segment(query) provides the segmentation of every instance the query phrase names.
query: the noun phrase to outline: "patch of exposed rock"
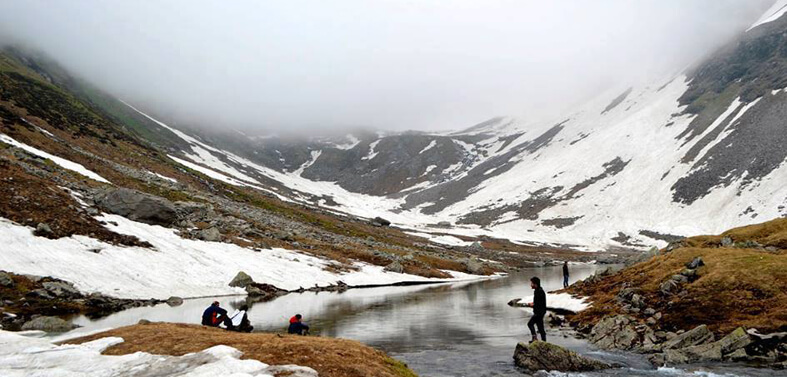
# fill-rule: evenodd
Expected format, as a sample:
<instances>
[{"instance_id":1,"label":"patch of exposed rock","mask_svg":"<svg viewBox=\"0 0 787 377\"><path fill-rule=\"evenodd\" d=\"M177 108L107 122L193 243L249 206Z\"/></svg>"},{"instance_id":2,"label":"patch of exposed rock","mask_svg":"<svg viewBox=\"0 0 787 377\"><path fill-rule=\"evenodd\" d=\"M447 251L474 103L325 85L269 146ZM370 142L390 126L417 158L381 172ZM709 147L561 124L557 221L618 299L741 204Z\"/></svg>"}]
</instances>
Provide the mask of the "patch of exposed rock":
<instances>
[{"instance_id":1,"label":"patch of exposed rock","mask_svg":"<svg viewBox=\"0 0 787 377\"><path fill-rule=\"evenodd\" d=\"M515 364L519 367L531 372L535 372L541 370L549 371L572 372L583 372L600 370L612 368L612 365L596 360L584 357L574 352L553 344L545 342L537 341L530 344L518 343L515 350L514 357Z\"/></svg>"}]
</instances>

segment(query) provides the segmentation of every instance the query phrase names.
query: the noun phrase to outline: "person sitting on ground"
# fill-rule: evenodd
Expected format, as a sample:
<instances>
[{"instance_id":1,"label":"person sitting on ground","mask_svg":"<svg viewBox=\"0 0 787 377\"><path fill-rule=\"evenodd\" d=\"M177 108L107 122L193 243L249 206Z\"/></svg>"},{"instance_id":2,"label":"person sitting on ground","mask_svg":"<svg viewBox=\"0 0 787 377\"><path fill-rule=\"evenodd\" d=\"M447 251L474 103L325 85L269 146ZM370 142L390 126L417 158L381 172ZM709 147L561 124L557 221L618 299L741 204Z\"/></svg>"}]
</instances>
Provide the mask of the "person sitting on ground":
<instances>
[{"instance_id":1,"label":"person sitting on ground","mask_svg":"<svg viewBox=\"0 0 787 377\"><path fill-rule=\"evenodd\" d=\"M532 336L530 343L536 342L537 338L535 327L536 325L538 328L538 332L541 336L542 341L546 341L546 335L544 327L544 315L545 317L547 307L546 302L546 295L540 284L540 279L537 277L532 277L530 281L531 288L534 289L534 301L528 304L528 306L533 308L533 315L527 324Z\"/></svg>"},{"instance_id":2,"label":"person sitting on ground","mask_svg":"<svg viewBox=\"0 0 787 377\"><path fill-rule=\"evenodd\" d=\"M206 326L217 327L222 323L229 329L233 329L233 325L228 315L226 310L220 307L220 303L218 301L214 301L203 313L202 318L202 325Z\"/></svg>"},{"instance_id":3,"label":"person sitting on ground","mask_svg":"<svg viewBox=\"0 0 787 377\"><path fill-rule=\"evenodd\" d=\"M303 323L301 314L297 314L290 318L290 323L288 329L288 334L309 335L309 326Z\"/></svg>"},{"instance_id":4,"label":"person sitting on ground","mask_svg":"<svg viewBox=\"0 0 787 377\"><path fill-rule=\"evenodd\" d=\"M251 332L253 329L248 318L247 311L248 313L248 305L243 304L240 308L235 310L232 315L229 316L235 331L244 332Z\"/></svg>"}]
</instances>

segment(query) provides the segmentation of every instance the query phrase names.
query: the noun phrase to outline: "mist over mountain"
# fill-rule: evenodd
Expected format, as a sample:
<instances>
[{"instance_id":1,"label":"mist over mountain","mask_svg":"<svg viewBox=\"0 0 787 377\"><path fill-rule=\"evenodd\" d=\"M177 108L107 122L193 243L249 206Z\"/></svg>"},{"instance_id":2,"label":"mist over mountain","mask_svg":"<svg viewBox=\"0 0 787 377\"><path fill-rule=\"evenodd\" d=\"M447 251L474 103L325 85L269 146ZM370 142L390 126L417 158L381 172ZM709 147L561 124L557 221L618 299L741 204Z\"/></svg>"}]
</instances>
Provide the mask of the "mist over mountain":
<instances>
[{"instance_id":1,"label":"mist over mountain","mask_svg":"<svg viewBox=\"0 0 787 377\"><path fill-rule=\"evenodd\" d=\"M130 2L98 2L81 0L65 2L1 2L0 7L0 43L15 43L43 51L75 74L131 103L135 103L176 125L223 130L230 128L259 133L357 128L434 130L461 129L495 116L509 115L531 120L556 117L611 87L637 84L682 70L747 27L770 5L770 0L628 1L450 1L387 2L343 1L329 3L302 1L274 2L236 1L224 3L206 1Z\"/></svg>"}]
</instances>

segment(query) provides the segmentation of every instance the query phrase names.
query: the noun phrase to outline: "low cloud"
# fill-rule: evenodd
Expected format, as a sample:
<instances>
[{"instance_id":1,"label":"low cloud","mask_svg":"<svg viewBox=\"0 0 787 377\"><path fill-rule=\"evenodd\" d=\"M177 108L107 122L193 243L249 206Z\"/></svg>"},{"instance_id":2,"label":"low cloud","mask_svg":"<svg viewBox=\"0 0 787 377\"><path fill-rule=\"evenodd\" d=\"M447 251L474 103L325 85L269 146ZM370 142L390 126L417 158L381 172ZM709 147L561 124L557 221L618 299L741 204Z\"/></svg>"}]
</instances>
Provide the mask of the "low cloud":
<instances>
[{"instance_id":1,"label":"low cloud","mask_svg":"<svg viewBox=\"0 0 787 377\"><path fill-rule=\"evenodd\" d=\"M515 115L529 120L556 116L603 90L665 77L684 68L748 27L773 2L769 0L616 0L444 1L416 0L258 1L33 1L0 2L0 43L20 43L46 52L81 77L126 100L174 120L204 127L229 127L259 132L354 127L430 130L463 128L496 115Z\"/></svg>"}]
</instances>

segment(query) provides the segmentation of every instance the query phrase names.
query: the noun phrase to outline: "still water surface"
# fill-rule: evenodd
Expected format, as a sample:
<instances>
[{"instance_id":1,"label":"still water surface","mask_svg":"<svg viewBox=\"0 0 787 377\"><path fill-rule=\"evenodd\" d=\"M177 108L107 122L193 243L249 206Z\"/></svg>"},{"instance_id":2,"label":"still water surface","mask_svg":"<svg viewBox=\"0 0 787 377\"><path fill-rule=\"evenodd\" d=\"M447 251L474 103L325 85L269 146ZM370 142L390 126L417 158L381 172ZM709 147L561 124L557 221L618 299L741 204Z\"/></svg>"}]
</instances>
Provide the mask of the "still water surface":
<instances>
[{"instance_id":1,"label":"still water surface","mask_svg":"<svg viewBox=\"0 0 787 377\"><path fill-rule=\"evenodd\" d=\"M546 291L562 288L562 271L560 267L541 267L496 279L448 284L357 289L340 293L330 292L291 294L267 302L250 305L249 318L257 331L285 331L290 316L301 313L315 335L354 339L383 350L406 363L422 377L463 376L523 376L513 365L512 356L516 343L531 338L525 324L531 315L528 309L507 307L508 300L533 294L528 282L530 277L539 276ZM706 365L680 369L665 368L655 369L640 355L599 351L583 340L575 338L570 330L546 329L549 341L592 357L624 364L627 368L595 374L581 374L587 376L773 376L775 371L719 365ZM178 308L165 305L127 310L96 320L78 316L74 322L84 327L68 333L65 337L132 324L140 320L199 323L202 311L214 300L219 300L224 308L233 309L247 302L243 297L189 299ZM604 266L579 264L571 266L571 281L583 279Z\"/></svg>"}]
</instances>

